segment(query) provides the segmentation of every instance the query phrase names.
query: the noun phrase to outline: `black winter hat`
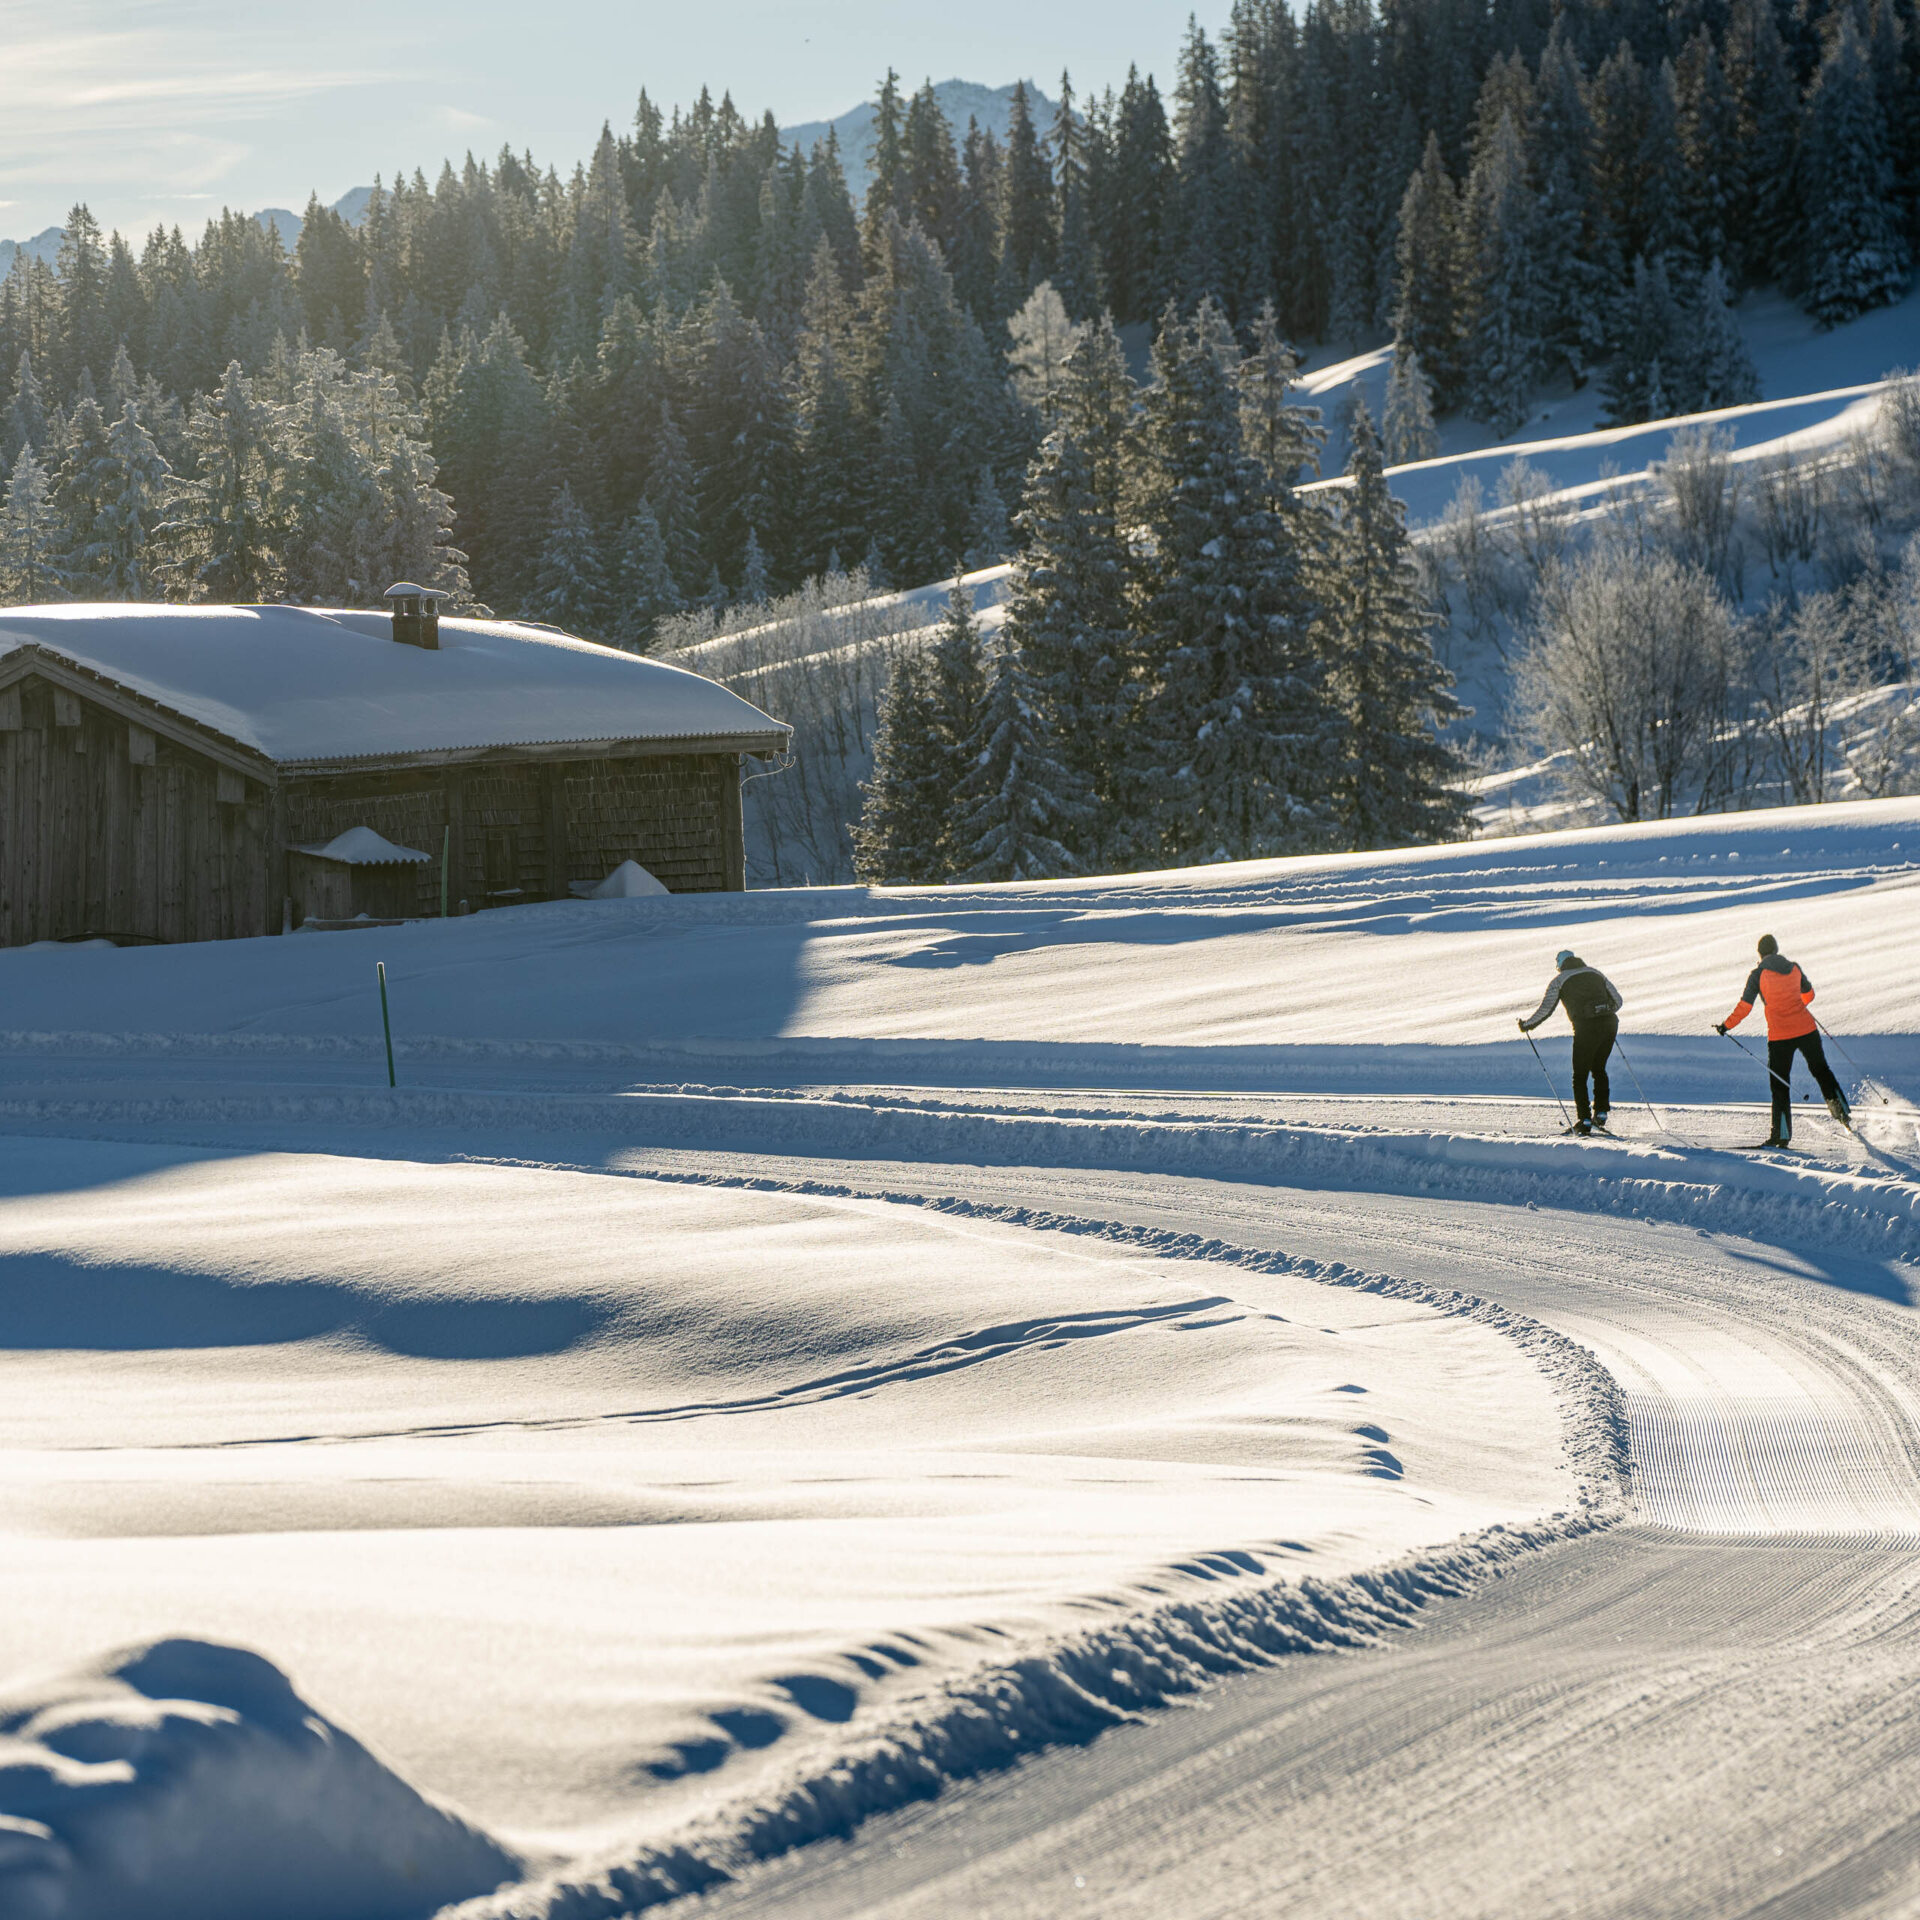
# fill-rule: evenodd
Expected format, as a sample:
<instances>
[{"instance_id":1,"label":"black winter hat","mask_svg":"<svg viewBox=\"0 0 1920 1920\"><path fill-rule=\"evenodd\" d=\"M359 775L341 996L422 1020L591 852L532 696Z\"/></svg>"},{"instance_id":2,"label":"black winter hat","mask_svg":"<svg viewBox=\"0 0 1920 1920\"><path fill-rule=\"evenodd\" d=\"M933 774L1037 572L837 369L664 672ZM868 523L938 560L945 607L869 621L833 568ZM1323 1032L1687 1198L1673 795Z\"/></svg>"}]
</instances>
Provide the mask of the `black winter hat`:
<instances>
[{"instance_id":1,"label":"black winter hat","mask_svg":"<svg viewBox=\"0 0 1920 1920\"><path fill-rule=\"evenodd\" d=\"M1761 936L1758 945L1758 953L1762 959L1772 957L1778 953L1778 943L1772 935Z\"/></svg>"}]
</instances>

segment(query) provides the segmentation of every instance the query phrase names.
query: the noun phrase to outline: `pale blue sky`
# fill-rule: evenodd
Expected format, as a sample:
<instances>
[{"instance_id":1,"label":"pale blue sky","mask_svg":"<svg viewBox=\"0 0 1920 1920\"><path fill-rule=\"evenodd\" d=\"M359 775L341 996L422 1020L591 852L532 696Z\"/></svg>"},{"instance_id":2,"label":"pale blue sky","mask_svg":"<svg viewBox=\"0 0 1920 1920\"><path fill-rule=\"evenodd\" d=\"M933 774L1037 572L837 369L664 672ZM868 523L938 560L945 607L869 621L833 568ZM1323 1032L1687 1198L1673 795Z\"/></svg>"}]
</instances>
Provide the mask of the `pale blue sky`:
<instances>
[{"instance_id":1,"label":"pale blue sky","mask_svg":"<svg viewBox=\"0 0 1920 1920\"><path fill-rule=\"evenodd\" d=\"M1031 75L1051 92L1064 65L1081 89L1120 83L1131 59L1167 83L1191 0L970 0L942 5L889 4L887 0L735 0L662 4L657 0L459 0L433 6L402 0L0 0L0 236L22 238L59 222L75 200L86 200L105 225L141 235L159 220L197 227L220 207L303 206L310 187L329 200L372 177L510 143L565 168L586 151L603 119L626 125L642 84L661 102L688 101L703 82L731 90L744 113L771 107L783 125L834 116L867 95L889 62L911 83L957 76L996 85Z\"/></svg>"}]
</instances>

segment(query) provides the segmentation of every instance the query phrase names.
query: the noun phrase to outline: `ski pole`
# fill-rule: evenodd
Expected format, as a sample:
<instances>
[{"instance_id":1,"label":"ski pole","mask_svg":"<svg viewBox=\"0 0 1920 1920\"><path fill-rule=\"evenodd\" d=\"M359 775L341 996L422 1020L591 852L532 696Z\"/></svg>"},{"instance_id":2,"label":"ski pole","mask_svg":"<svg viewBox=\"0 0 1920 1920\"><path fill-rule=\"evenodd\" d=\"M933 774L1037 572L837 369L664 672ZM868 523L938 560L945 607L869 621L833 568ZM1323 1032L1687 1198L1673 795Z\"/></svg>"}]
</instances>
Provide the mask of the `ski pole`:
<instances>
[{"instance_id":1,"label":"ski pole","mask_svg":"<svg viewBox=\"0 0 1920 1920\"><path fill-rule=\"evenodd\" d=\"M1632 1068L1630 1060L1620 1045L1616 1036L1615 1046L1635 1083L1643 1102L1648 1105L1650 1114L1655 1120L1658 1127L1662 1130L1669 1130L1646 1094L1643 1086L1640 1082L1636 1071Z\"/></svg>"},{"instance_id":2,"label":"ski pole","mask_svg":"<svg viewBox=\"0 0 1920 1920\"><path fill-rule=\"evenodd\" d=\"M1545 1067L1544 1062L1534 1041L1531 1032L1522 1025L1522 1030L1546 1079L1564 1122L1571 1126L1571 1122L1567 1120L1567 1111L1564 1103L1560 1098L1550 1073Z\"/></svg>"},{"instance_id":3,"label":"ski pole","mask_svg":"<svg viewBox=\"0 0 1920 1920\"><path fill-rule=\"evenodd\" d=\"M1716 1027L1717 1030L1743 1052L1758 1063L1761 1057L1723 1027ZM1767 1070L1772 1079L1779 1081L1791 1100L1791 1089L1789 1080L1770 1065L1768 1061Z\"/></svg>"},{"instance_id":4,"label":"ski pole","mask_svg":"<svg viewBox=\"0 0 1920 1920\"><path fill-rule=\"evenodd\" d=\"M1866 1072L1817 1016L1813 1015L1818 1027L1827 1040L1831 1041L1846 1062L1860 1078L1863 1086L1873 1085ZM1884 1089L1876 1086L1874 1090L1885 1104L1892 1105L1892 1101Z\"/></svg>"}]
</instances>

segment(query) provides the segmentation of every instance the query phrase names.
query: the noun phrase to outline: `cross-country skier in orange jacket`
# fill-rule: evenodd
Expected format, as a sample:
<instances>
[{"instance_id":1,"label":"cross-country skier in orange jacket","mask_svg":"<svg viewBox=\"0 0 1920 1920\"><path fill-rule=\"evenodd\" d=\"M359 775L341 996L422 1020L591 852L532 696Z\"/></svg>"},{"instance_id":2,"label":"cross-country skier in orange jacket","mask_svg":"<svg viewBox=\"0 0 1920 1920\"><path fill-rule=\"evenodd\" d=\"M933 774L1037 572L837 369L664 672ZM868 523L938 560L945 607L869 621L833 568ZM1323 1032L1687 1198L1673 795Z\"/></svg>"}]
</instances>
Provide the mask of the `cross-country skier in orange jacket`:
<instances>
[{"instance_id":1,"label":"cross-country skier in orange jacket","mask_svg":"<svg viewBox=\"0 0 1920 1920\"><path fill-rule=\"evenodd\" d=\"M1757 1002L1765 1007L1768 1036L1768 1062L1772 1095L1772 1125L1767 1147L1790 1146L1792 1128L1790 1074L1795 1053L1803 1055L1832 1115L1843 1124L1850 1124L1850 1108L1826 1060L1817 1022L1809 1008L1816 990L1801 968L1779 953L1777 941L1769 934L1758 942L1759 963L1752 971L1736 1007L1715 1029L1723 1035L1746 1019Z\"/></svg>"}]
</instances>

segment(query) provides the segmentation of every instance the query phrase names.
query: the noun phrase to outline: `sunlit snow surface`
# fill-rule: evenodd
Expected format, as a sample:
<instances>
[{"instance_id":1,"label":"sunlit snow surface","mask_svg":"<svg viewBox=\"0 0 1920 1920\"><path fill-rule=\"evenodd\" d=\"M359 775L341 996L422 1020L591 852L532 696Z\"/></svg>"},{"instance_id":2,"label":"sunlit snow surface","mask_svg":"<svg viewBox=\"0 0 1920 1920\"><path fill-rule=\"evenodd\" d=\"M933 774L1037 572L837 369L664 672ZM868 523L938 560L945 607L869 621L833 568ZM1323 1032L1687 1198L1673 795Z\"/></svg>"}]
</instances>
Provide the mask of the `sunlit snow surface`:
<instances>
[{"instance_id":1,"label":"sunlit snow surface","mask_svg":"<svg viewBox=\"0 0 1920 1920\"><path fill-rule=\"evenodd\" d=\"M1547 1269L1567 1255L1566 1207L1676 1224L1809 1222L1844 1247L1911 1233L1919 802L1890 802L1445 848L998 889L798 892L559 903L392 929L167 948L0 952L0 1667L99 1721L103 1650L168 1637L255 1647L394 1772L361 1782L397 1832L441 1833L440 1795L529 1861L661 1834L965 1680L1144 1609L1340 1575L1575 1504L1566 1385L1498 1326L1326 1281L1330 1257L1369 1267L1368 1193L1501 1202L1502 1258ZM1004 1192L1016 1169L1119 1168L1143 1191L1186 1172L1274 1194L1281 1239L1333 1194L1347 1223L1303 1260L1254 1267L1041 1229L1036 1211L985 1217L833 1194L686 1183L797 1172L878 1192L917 1161L941 1194ZM1751 1465L1752 1486L1702 1478L1664 1407L1682 1405L1669 1351L1599 1322L1591 1338L1649 1414L1643 1496L1652 1518L1713 1531L1813 1525L1839 1501L1880 1533L1915 1523L1884 1463ZM1889 1088L1855 1141L1808 1112L1798 1166L1725 1152L1758 1132L1761 1069L1718 1035L1764 931L1804 964L1860 1082ZM1569 944L1620 983L1628 1053L1659 1112L1633 1111L1616 1075L1617 1144L1565 1142L1538 1063L1513 1028ZM107 1827L153 1783L80 1776L40 1736L1 1734L0 1885L48 1887L61 1821ZM1774 1379L1765 1351L1694 1396L1705 1420ZM386 1091L374 960L388 967L402 1087ZM1433 1262L1432 1285L1473 1289L1471 1254ZM156 1711L185 1726L218 1707L186 1696ZM1542 1035L1564 1092L1565 1028Z\"/></svg>"}]
</instances>

